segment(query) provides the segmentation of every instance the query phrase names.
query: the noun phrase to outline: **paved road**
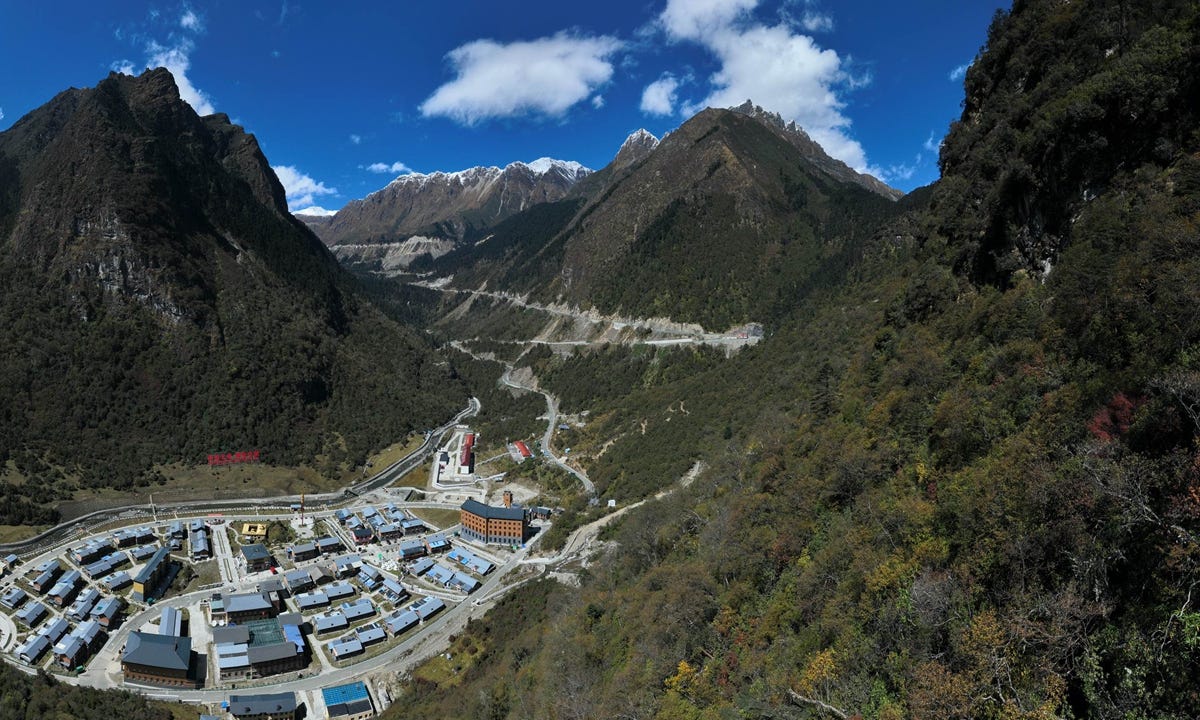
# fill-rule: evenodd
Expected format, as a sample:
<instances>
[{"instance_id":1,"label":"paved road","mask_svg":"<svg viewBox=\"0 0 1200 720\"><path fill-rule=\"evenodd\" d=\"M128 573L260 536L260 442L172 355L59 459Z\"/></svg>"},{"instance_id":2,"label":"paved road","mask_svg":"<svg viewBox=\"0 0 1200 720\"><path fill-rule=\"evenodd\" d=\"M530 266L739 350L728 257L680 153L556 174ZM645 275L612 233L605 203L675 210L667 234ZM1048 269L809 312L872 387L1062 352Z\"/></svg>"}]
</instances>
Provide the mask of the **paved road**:
<instances>
[{"instance_id":1,"label":"paved road","mask_svg":"<svg viewBox=\"0 0 1200 720\"><path fill-rule=\"evenodd\" d=\"M553 433L558 424L558 399L551 394L530 385L521 384L512 377L512 365L507 363L507 369L500 379L504 384L510 387L531 391L543 395L547 404L547 415L548 419L547 428L542 438L541 445L547 456L553 463L576 477L590 496L595 498L596 494L595 486L583 471L576 468L567 463L563 458L554 453L551 442L553 437Z\"/></svg>"}]
</instances>

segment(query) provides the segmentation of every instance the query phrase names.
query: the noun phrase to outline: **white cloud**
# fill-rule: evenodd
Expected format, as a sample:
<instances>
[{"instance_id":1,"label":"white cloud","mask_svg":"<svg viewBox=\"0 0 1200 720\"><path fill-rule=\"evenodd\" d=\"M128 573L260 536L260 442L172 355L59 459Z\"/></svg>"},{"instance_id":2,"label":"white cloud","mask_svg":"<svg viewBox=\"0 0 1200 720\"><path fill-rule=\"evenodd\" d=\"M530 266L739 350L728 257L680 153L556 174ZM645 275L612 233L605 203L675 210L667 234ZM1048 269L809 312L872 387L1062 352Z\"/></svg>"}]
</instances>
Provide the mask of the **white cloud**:
<instances>
[{"instance_id":1,"label":"white cloud","mask_svg":"<svg viewBox=\"0 0 1200 720\"><path fill-rule=\"evenodd\" d=\"M594 109L600 109L604 107L605 103L605 99L603 95L597 94L592 98L591 103Z\"/></svg>"},{"instance_id":2,"label":"white cloud","mask_svg":"<svg viewBox=\"0 0 1200 720\"><path fill-rule=\"evenodd\" d=\"M5 116L2 108L0 108L0 120L3 120Z\"/></svg>"},{"instance_id":3,"label":"white cloud","mask_svg":"<svg viewBox=\"0 0 1200 720\"><path fill-rule=\"evenodd\" d=\"M185 29L197 32L202 29L202 24L200 19L194 11L189 8L185 10L185 11L180 20L180 26Z\"/></svg>"},{"instance_id":4,"label":"white cloud","mask_svg":"<svg viewBox=\"0 0 1200 720\"><path fill-rule=\"evenodd\" d=\"M679 80L667 72L662 77L646 86L643 92L640 104L640 110L646 114L664 116L671 115L675 112L676 95L679 84Z\"/></svg>"},{"instance_id":5,"label":"white cloud","mask_svg":"<svg viewBox=\"0 0 1200 720\"><path fill-rule=\"evenodd\" d=\"M939 151L941 144L941 140L937 138L935 132L931 131L927 140L923 143L923 147L930 152L935 152Z\"/></svg>"},{"instance_id":6,"label":"white cloud","mask_svg":"<svg viewBox=\"0 0 1200 720\"><path fill-rule=\"evenodd\" d=\"M727 28L737 19L746 15L757 6L758 0L670 0L658 19L669 36L675 39L701 41L713 33Z\"/></svg>"},{"instance_id":7,"label":"white cloud","mask_svg":"<svg viewBox=\"0 0 1200 720\"><path fill-rule=\"evenodd\" d=\"M834 27L833 19L831 15L808 11L804 13L801 19L801 26L807 31L811 33L826 32L832 31Z\"/></svg>"},{"instance_id":8,"label":"white cloud","mask_svg":"<svg viewBox=\"0 0 1200 720\"><path fill-rule=\"evenodd\" d=\"M113 63L110 67L113 71L127 75L133 75L137 72L133 62L126 60L121 60Z\"/></svg>"},{"instance_id":9,"label":"white cloud","mask_svg":"<svg viewBox=\"0 0 1200 720\"><path fill-rule=\"evenodd\" d=\"M290 211L294 212L313 205L315 196L335 195L338 191L334 188L328 187L292 166L271 166L284 188Z\"/></svg>"},{"instance_id":10,"label":"white cloud","mask_svg":"<svg viewBox=\"0 0 1200 720\"><path fill-rule=\"evenodd\" d=\"M147 47L149 55L147 67L166 67L174 77L182 99L188 103L201 116L214 113L215 109L210 96L196 87L187 74L190 67L190 55L195 46L189 39L181 39L174 47L166 47L152 40Z\"/></svg>"},{"instance_id":11,"label":"white cloud","mask_svg":"<svg viewBox=\"0 0 1200 720\"><path fill-rule=\"evenodd\" d=\"M972 62L968 62L954 68L948 75L948 80L955 82L963 79Z\"/></svg>"},{"instance_id":12,"label":"white cloud","mask_svg":"<svg viewBox=\"0 0 1200 720\"><path fill-rule=\"evenodd\" d=\"M349 139L351 143L357 145L361 144L362 140L361 136L357 134L350 134Z\"/></svg>"},{"instance_id":13,"label":"white cloud","mask_svg":"<svg viewBox=\"0 0 1200 720\"><path fill-rule=\"evenodd\" d=\"M902 164L891 165L880 173L880 177L885 181L891 183L898 181L906 181L912 178L916 171L921 158L918 155L916 163L912 164Z\"/></svg>"},{"instance_id":14,"label":"white cloud","mask_svg":"<svg viewBox=\"0 0 1200 720\"><path fill-rule=\"evenodd\" d=\"M840 94L870 82L869 74L855 75L847 70L847 62L833 50L820 48L810 36L798 33L786 21L770 26L749 20L748 12L755 4L749 0L703 0L689 3L682 0L670 0L659 21L671 40L694 40L715 55L721 68L709 77L709 95L698 102L683 103L679 109L686 115L707 107L728 107L739 105L748 99L797 123L832 156L843 161L859 172L882 172L870 165L861 144L849 135L850 119L843 114L845 103Z\"/></svg>"},{"instance_id":15,"label":"white cloud","mask_svg":"<svg viewBox=\"0 0 1200 720\"><path fill-rule=\"evenodd\" d=\"M532 114L556 117L590 96L595 89L609 81L613 74L613 65L609 60L624 44L610 36L588 37L561 32L549 37L503 44L490 40L477 40L453 49L447 56L456 74L455 79L439 87L419 108L425 117L444 116L462 124L471 125L486 119L510 117Z\"/></svg>"},{"instance_id":16,"label":"white cloud","mask_svg":"<svg viewBox=\"0 0 1200 720\"><path fill-rule=\"evenodd\" d=\"M398 161L390 164L382 162L377 162L367 166L365 169L374 173L381 173L400 174L413 172L412 169L403 163Z\"/></svg>"}]
</instances>

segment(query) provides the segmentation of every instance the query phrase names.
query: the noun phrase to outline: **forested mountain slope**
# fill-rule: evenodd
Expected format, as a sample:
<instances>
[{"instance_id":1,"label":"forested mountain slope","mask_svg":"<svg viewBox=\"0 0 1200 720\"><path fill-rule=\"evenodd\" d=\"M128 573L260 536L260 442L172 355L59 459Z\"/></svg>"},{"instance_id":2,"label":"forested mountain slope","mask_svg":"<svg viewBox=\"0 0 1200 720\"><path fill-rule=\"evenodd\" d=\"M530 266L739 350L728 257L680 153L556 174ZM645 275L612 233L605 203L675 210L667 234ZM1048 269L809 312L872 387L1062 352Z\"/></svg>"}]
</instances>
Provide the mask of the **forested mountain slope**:
<instances>
[{"instance_id":1,"label":"forested mountain slope","mask_svg":"<svg viewBox=\"0 0 1200 720\"><path fill-rule=\"evenodd\" d=\"M148 482L157 463L202 463L207 452L257 448L271 464L311 463L320 454L331 466L365 457L368 451L450 415L465 402L465 391L417 334L389 320L364 299L317 238L287 212L282 188L253 138L219 114L201 118L180 99L172 76L162 68L135 78L114 73L91 89L65 91L0 134L0 474L0 523L44 522L53 518L53 501L81 484L119 487Z\"/></svg>"},{"instance_id":2,"label":"forested mountain slope","mask_svg":"<svg viewBox=\"0 0 1200 720\"><path fill-rule=\"evenodd\" d=\"M686 377L663 378L664 366L648 361L633 393L596 402L580 447L602 496L628 501L670 484L701 457L711 468L690 487L627 515L608 536L616 548L586 570L578 590L543 581L515 595L467 631L478 650L461 677L443 684L413 679L386 717L595 718L865 717L870 718L1174 718L1200 715L1195 669L1200 666L1200 313L1200 129L1196 116L1200 8L1195 3L1028 0L995 17L986 46L967 75L965 112L944 143L942 180L908 200L908 212L875 228L836 283L816 288L782 317L774 334L729 362L705 363ZM547 383L605 384L604 369L586 361L530 356Z\"/></svg>"}]
</instances>

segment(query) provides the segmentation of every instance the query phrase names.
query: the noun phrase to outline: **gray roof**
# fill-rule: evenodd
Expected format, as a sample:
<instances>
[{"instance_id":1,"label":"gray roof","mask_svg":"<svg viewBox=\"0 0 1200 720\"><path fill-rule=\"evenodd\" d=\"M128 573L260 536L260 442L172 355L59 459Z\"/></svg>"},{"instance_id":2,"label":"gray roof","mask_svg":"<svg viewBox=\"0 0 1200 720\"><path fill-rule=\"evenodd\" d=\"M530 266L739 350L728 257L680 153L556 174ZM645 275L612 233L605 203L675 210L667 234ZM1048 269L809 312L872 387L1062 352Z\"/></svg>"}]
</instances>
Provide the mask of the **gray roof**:
<instances>
[{"instance_id":1,"label":"gray roof","mask_svg":"<svg viewBox=\"0 0 1200 720\"><path fill-rule=\"evenodd\" d=\"M296 646L291 642L281 642L268 645L260 646L251 645L246 652L250 663L254 664L279 660L294 657L298 652Z\"/></svg>"},{"instance_id":2,"label":"gray roof","mask_svg":"<svg viewBox=\"0 0 1200 720\"><path fill-rule=\"evenodd\" d=\"M242 612L271 609L273 605L268 595L264 593L247 593L231 595L225 598L225 608L227 613Z\"/></svg>"},{"instance_id":3,"label":"gray roof","mask_svg":"<svg viewBox=\"0 0 1200 720\"><path fill-rule=\"evenodd\" d=\"M329 648L335 657L339 657L360 652L363 650L363 644L356 638L349 638L340 640L330 644Z\"/></svg>"},{"instance_id":4,"label":"gray roof","mask_svg":"<svg viewBox=\"0 0 1200 720\"><path fill-rule=\"evenodd\" d=\"M146 583L155 571L158 565L167 560L170 552L168 548L164 547L157 549L153 555L142 568L133 579L135 582Z\"/></svg>"},{"instance_id":5,"label":"gray roof","mask_svg":"<svg viewBox=\"0 0 1200 720\"><path fill-rule=\"evenodd\" d=\"M190 662L191 638L158 635L135 631L128 636L122 661L149 667L177 670L187 670Z\"/></svg>"},{"instance_id":6,"label":"gray roof","mask_svg":"<svg viewBox=\"0 0 1200 720\"><path fill-rule=\"evenodd\" d=\"M258 715L278 713L290 713L295 711L297 707L295 694L291 692L280 693L245 695L230 695L229 700L229 710L234 716L249 715Z\"/></svg>"},{"instance_id":7,"label":"gray roof","mask_svg":"<svg viewBox=\"0 0 1200 720\"><path fill-rule=\"evenodd\" d=\"M491 519L516 520L523 520L525 516L524 508L514 507L492 506L484 504L472 499L468 499L462 504L461 509L480 517Z\"/></svg>"},{"instance_id":8,"label":"gray roof","mask_svg":"<svg viewBox=\"0 0 1200 720\"><path fill-rule=\"evenodd\" d=\"M317 545L313 542L306 542L294 545L292 549L294 554L317 552Z\"/></svg>"},{"instance_id":9,"label":"gray roof","mask_svg":"<svg viewBox=\"0 0 1200 720\"><path fill-rule=\"evenodd\" d=\"M212 628L212 633L213 643L218 645L230 643L237 644L243 644L249 642L249 628L244 625L229 625L225 626L217 627Z\"/></svg>"},{"instance_id":10,"label":"gray roof","mask_svg":"<svg viewBox=\"0 0 1200 720\"><path fill-rule=\"evenodd\" d=\"M364 627L358 629L356 632L357 639L365 645L384 640L387 636L383 629L376 627Z\"/></svg>"},{"instance_id":11,"label":"gray roof","mask_svg":"<svg viewBox=\"0 0 1200 720\"><path fill-rule=\"evenodd\" d=\"M337 599L353 595L357 592L353 585L345 582L338 582L326 586L323 591L325 595L331 599Z\"/></svg>"},{"instance_id":12,"label":"gray roof","mask_svg":"<svg viewBox=\"0 0 1200 720\"><path fill-rule=\"evenodd\" d=\"M344 614L340 612L333 612L325 614L314 616L313 620L315 629L319 633L347 626L348 622Z\"/></svg>"},{"instance_id":13,"label":"gray roof","mask_svg":"<svg viewBox=\"0 0 1200 720\"><path fill-rule=\"evenodd\" d=\"M262 560L270 557L270 554L265 545L259 543L242 546L241 550L244 557L247 561Z\"/></svg>"}]
</instances>

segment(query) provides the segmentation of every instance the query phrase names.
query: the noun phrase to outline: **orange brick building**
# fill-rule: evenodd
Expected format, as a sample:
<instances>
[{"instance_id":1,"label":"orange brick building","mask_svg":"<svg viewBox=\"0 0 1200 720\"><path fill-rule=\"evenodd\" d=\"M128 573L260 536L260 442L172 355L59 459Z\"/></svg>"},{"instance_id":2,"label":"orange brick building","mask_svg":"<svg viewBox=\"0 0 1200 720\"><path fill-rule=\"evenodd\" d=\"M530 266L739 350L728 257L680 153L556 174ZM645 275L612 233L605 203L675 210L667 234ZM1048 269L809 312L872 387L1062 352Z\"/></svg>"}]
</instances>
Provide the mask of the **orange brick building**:
<instances>
[{"instance_id":1,"label":"orange brick building","mask_svg":"<svg viewBox=\"0 0 1200 720\"><path fill-rule=\"evenodd\" d=\"M479 542L510 545L523 543L528 529L527 514L523 508L508 505L500 507L486 505L472 499L464 502L460 509L460 519L463 535Z\"/></svg>"}]
</instances>

